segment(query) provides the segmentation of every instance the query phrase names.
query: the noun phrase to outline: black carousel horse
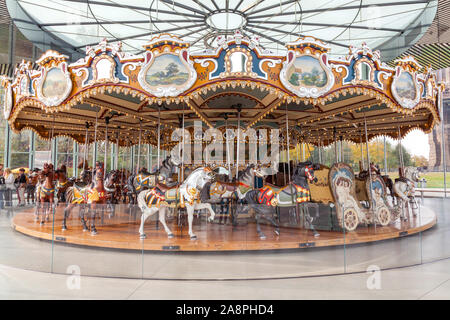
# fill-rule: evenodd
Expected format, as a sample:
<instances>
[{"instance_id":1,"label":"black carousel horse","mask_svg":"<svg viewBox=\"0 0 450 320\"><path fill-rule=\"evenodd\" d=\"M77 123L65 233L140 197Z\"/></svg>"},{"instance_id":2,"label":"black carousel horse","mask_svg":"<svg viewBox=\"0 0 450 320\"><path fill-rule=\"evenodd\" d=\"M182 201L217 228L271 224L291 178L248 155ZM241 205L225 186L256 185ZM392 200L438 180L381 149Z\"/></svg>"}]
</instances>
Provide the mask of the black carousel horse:
<instances>
[{"instance_id":1,"label":"black carousel horse","mask_svg":"<svg viewBox=\"0 0 450 320\"><path fill-rule=\"evenodd\" d=\"M164 180L169 187L173 185L172 176L176 171L176 168L180 165L173 161L170 155L165 159L164 159L159 169L151 173L150 173L144 168L140 170L139 174L133 174L128 177L126 186L127 192L127 196L131 205L136 204L137 195L140 191L154 187L158 183L159 179Z\"/></svg>"},{"instance_id":2,"label":"black carousel horse","mask_svg":"<svg viewBox=\"0 0 450 320\"><path fill-rule=\"evenodd\" d=\"M318 180L314 176L314 170L318 170L319 166L310 162L304 162L298 164L294 169L291 183L281 188L272 185L266 184L262 188L248 191L243 200L248 204L250 208L254 210L257 229L257 232L260 238L264 240L266 237L260 227L260 223L263 219L267 221L275 228L274 231L277 236L280 232L279 226L274 218L275 210L277 206L291 207L311 200L308 182L315 182Z\"/></svg>"}]
</instances>

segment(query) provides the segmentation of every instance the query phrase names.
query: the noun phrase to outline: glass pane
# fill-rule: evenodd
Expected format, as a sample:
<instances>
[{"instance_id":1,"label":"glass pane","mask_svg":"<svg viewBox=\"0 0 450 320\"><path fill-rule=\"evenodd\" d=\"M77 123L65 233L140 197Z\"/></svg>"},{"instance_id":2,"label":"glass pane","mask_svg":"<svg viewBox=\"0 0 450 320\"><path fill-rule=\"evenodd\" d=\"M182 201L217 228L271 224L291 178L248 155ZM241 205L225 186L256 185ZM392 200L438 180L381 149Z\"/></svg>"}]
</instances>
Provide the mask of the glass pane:
<instances>
[{"instance_id":1,"label":"glass pane","mask_svg":"<svg viewBox=\"0 0 450 320\"><path fill-rule=\"evenodd\" d=\"M11 168L28 167L29 163L29 154L28 152L30 148L30 141L31 131L24 131L18 134L16 134L11 132Z\"/></svg>"},{"instance_id":2,"label":"glass pane","mask_svg":"<svg viewBox=\"0 0 450 320\"><path fill-rule=\"evenodd\" d=\"M90 205L84 204L78 204L68 207L64 204L60 204L56 209L56 216L53 230L55 239L53 258L53 272L64 274L75 268L83 275L90 276L141 278L142 272L142 255L140 250L141 244L136 229L138 225L133 211L129 209L127 204L119 204L115 205L103 204ZM63 230L64 209L67 214L65 225L67 229ZM131 235L136 234L136 240L132 241ZM87 225L85 231L83 224ZM96 232L92 233L95 227Z\"/></svg>"}]
</instances>

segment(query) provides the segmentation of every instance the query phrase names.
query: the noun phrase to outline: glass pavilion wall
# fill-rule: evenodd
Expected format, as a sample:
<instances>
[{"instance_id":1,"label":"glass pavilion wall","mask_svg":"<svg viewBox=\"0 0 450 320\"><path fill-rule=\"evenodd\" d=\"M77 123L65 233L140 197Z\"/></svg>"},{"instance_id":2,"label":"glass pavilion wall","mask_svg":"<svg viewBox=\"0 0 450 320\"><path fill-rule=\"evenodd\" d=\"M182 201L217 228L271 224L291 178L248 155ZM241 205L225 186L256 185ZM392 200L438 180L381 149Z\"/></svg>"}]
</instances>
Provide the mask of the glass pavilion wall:
<instances>
[{"instance_id":1,"label":"glass pavilion wall","mask_svg":"<svg viewBox=\"0 0 450 320\"><path fill-rule=\"evenodd\" d=\"M0 161L5 167L14 168L22 167L35 168L41 168L45 162L51 162L57 166L65 164L68 170L68 176L75 176L79 174L77 167L79 161L84 158L85 146L79 144L68 138L57 137L51 141L40 139L34 132L27 130L17 134L11 131L6 120L0 119ZM7 15L3 15L0 19L0 58L1 74L11 76L14 68L18 64L24 59L34 61L41 55L42 51L25 38ZM135 165L138 153L138 146L120 147L116 158L117 146L112 143L108 143L107 170L124 168L131 169ZM157 162L157 151L155 147L141 145L140 161L141 166L152 168ZM104 142L98 142L94 148L92 142L88 147L88 161L91 166L95 149L97 150L97 159L101 161L105 159L105 149ZM0 4L0 9L6 10L3 0Z\"/></svg>"},{"instance_id":2,"label":"glass pavilion wall","mask_svg":"<svg viewBox=\"0 0 450 320\"><path fill-rule=\"evenodd\" d=\"M190 254L175 252L164 254L152 252L152 243L162 227L154 221L148 221L146 228L149 238L133 250L106 250L89 247L66 245L61 235L60 219L57 224L48 223L50 237L44 241L24 236L11 227L11 221L23 213L18 210L9 210L0 216L0 263L26 269L67 274L119 277L164 279L248 279L286 277L360 272L425 263L450 256L450 222L446 213L450 207L450 199L424 199L420 208L430 208L437 212L439 224L426 232L420 232L412 236L372 243L353 245L352 233L339 233L340 245L327 248L312 248L315 242L304 242L296 239L299 250L246 252L262 241L254 241L254 226L250 225L234 235L232 240L241 242L240 252L194 252ZM18 134L11 132L6 121L0 120L0 162L11 168L24 167L41 167L46 162L51 162L58 166L66 164L69 175L78 175L77 164L87 154L88 162L91 166L95 154L100 162L105 160L105 142L91 143L86 151L84 144L78 144L67 138L56 138L49 141L41 139L32 131L24 131ZM15 65L23 59L35 61L41 52L24 38L11 21L0 21L0 64ZM106 154L106 168L135 170L137 163L150 170L156 165L158 152L154 146L142 145L139 152L138 146L118 147L110 142ZM100 240L108 228L120 225L138 242L139 236L134 227L140 220L139 209L120 204L115 207L116 215L112 215L111 208L105 208L105 220L102 215L98 224ZM228 227L227 220L209 224L203 214L195 217L194 229L200 234L214 235ZM80 227L78 208L76 208L69 219L70 228ZM187 238L186 221L180 220L181 227L175 228L177 238ZM329 165L334 162L334 147L329 147L329 152L323 154L325 164ZM351 156L344 141L341 161L346 162ZM176 225L179 217L171 212L166 219ZM176 245L167 245L164 251L176 250ZM61 219L63 207L57 209L57 217ZM209 245L205 239L199 245ZM105 242L113 242L114 238L110 237ZM268 231L268 237L272 238L272 232ZM161 159L166 155L161 151ZM303 229L303 234L311 231ZM285 224L291 221L281 220ZM311 157L316 160L317 154ZM419 213L419 221L423 216Z\"/></svg>"}]
</instances>

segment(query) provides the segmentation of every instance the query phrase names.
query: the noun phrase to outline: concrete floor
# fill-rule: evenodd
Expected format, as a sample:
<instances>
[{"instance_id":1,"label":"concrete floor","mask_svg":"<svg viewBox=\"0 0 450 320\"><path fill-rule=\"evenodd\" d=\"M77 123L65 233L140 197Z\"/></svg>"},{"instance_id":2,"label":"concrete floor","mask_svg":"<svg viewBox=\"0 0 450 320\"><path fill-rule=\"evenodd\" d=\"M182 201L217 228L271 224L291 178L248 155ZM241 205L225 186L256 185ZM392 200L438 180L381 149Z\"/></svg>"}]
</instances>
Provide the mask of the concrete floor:
<instances>
[{"instance_id":1,"label":"concrete floor","mask_svg":"<svg viewBox=\"0 0 450 320\"><path fill-rule=\"evenodd\" d=\"M426 199L424 205L433 209L438 215L438 225L422 234L368 245L347 247L344 252L342 247L288 252L264 253L189 255L166 255L101 251L75 247L57 246L52 250L51 244L21 235L11 229L10 220L15 212L0 212L0 299L450 299L450 220L448 214L450 199ZM365 273L369 265L374 265L383 269L411 265L415 266L384 270L374 274ZM82 277L67 275L69 265L79 267ZM175 278L188 280L150 280L155 279ZM329 276L324 274L344 273L348 274ZM246 280L245 278L265 278L269 279ZM276 277L291 277L286 279L272 279ZM299 277L297 276L321 275L313 277ZM55 273L49 273L52 267ZM234 280L216 280L226 278Z\"/></svg>"},{"instance_id":2,"label":"concrete floor","mask_svg":"<svg viewBox=\"0 0 450 320\"><path fill-rule=\"evenodd\" d=\"M23 270L0 265L0 299L176 299L293 299L450 299L450 259L446 259L435 262L412 267L381 271L379 275L379 288L369 289L367 285L368 279L371 275L365 273L280 280L193 281L159 280L143 280L91 277L81 277L75 281L70 276Z\"/></svg>"}]
</instances>

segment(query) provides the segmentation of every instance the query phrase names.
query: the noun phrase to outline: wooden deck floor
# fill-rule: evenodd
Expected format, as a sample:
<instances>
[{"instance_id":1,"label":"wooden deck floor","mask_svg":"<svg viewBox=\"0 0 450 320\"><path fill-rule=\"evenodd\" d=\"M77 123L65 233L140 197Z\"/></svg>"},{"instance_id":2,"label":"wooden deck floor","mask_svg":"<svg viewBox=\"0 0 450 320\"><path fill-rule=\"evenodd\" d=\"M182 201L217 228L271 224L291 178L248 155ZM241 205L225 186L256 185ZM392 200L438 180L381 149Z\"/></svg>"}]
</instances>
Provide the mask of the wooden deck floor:
<instances>
[{"instance_id":1,"label":"wooden deck floor","mask_svg":"<svg viewBox=\"0 0 450 320\"><path fill-rule=\"evenodd\" d=\"M437 223L435 213L426 207L422 207L420 216L405 222L397 222L385 227L359 227L354 232L345 232L320 231L320 236L314 237L313 232L309 230L290 228L281 228L281 233L278 237L273 231L272 227L265 225L261 227L268 238L262 240L258 237L254 223L240 225L234 228L229 224L207 223L204 218L200 221L196 217L193 229L198 238L197 240L190 240L186 226L180 229L177 225L175 219L169 220L168 224L175 236L169 240L161 225L157 231L155 221L145 223L145 231L148 237L144 240L140 240L138 231L141 218L134 219L123 209L118 208L114 217L110 218L105 217L102 225L99 219L96 225L98 234L92 236L90 232L83 232L77 213L73 213L66 231L61 231L63 207L58 207L55 214L54 231L52 218L44 225L34 221L34 209L28 209L18 214L13 218L12 225L16 231L36 238L84 246L133 250L172 251L232 251L273 250L333 246L347 244L365 243L396 238L420 232L430 228Z\"/></svg>"}]
</instances>

